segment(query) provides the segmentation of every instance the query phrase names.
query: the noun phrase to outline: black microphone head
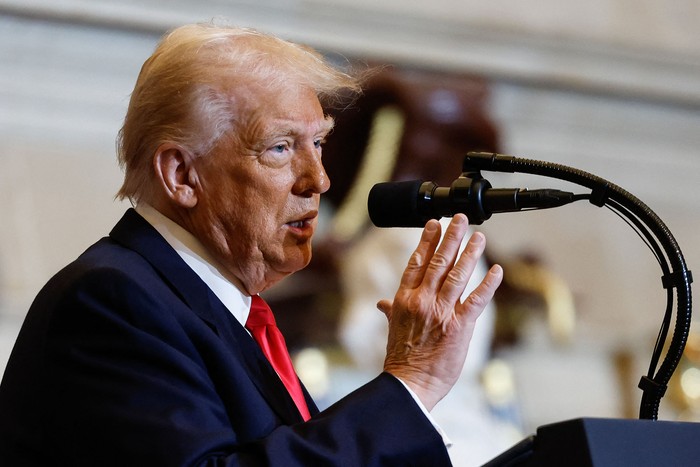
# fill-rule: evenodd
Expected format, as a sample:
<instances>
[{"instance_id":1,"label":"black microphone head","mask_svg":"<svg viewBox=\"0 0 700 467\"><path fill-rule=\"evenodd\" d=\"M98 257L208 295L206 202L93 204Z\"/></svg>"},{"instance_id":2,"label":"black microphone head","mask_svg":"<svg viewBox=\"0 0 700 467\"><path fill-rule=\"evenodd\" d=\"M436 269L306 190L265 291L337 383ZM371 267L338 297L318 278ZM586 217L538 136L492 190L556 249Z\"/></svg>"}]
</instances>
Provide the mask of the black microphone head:
<instances>
[{"instance_id":1,"label":"black microphone head","mask_svg":"<svg viewBox=\"0 0 700 467\"><path fill-rule=\"evenodd\" d=\"M377 183L370 191L368 198L368 209L370 218L373 224L378 227L423 227L427 221L418 211L418 204L420 188L423 182L419 180Z\"/></svg>"}]
</instances>

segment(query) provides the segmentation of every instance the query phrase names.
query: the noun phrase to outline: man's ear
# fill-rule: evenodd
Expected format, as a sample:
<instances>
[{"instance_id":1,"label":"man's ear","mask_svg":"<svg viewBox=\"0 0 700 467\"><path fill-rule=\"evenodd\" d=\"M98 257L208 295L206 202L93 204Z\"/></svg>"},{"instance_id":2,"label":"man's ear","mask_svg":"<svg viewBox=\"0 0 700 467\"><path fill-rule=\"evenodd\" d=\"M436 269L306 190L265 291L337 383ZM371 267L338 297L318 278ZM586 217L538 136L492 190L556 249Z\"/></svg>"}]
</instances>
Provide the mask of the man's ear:
<instances>
[{"instance_id":1,"label":"man's ear","mask_svg":"<svg viewBox=\"0 0 700 467\"><path fill-rule=\"evenodd\" d=\"M165 143L157 148L153 161L156 176L160 183L163 190L164 195L180 207L191 208L197 204L197 185L198 179L194 163L194 157L180 146L172 143Z\"/></svg>"}]
</instances>

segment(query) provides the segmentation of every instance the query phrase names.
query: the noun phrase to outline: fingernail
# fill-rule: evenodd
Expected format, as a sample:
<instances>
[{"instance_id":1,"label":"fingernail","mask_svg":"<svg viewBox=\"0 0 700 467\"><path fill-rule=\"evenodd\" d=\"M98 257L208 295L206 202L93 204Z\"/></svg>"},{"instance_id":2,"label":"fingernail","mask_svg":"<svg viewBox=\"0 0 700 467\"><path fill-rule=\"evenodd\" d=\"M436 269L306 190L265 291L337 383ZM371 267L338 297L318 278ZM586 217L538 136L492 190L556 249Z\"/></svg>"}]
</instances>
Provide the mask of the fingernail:
<instances>
[{"instance_id":1,"label":"fingernail","mask_svg":"<svg viewBox=\"0 0 700 467\"><path fill-rule=\"evenodd\" d=\"M432 220L431 220L426 224L425 229L425 231L431 233L436 231L437 229L437 222Z\"/></svg>"},{"instance_id":2,"label":"fingernail","mask_svg":"<svg viewBox=\"0 0 700 467\"><path fill-rule=\"evenodd\" d=\"M466 218L464 215L458 214L453 217L453 221L452 222L457 225L463 224L466 220Z\"/></svg>"}]
</instances>

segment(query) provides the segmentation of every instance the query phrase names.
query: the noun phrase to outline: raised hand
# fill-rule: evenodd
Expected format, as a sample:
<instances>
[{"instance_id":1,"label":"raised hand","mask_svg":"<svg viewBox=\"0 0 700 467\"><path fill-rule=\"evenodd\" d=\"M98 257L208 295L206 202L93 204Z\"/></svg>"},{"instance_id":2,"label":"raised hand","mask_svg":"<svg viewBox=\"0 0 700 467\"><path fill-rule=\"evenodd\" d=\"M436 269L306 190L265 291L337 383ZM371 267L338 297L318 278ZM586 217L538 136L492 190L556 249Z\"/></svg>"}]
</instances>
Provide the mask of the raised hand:
<instances>
[{"instance_id":1,"label":"raised hand","mask_svg":"<svg viewBox=\"0 0 700 467\"><path fill-rule=\"evenodd\" d=\"M377 307L386 315L389 322L389 332L384 370L399 378L413 390L427 409L430 410L451 390L462 370L476 321L500 284L504 273L498 264L491 268L483 280L464 300L460 301L468 282L485 247L485 236L480 233L473 233L462 254L458 256L459 248L468 229L468 220L463 214L454 215L440 244L441 229L439 221L431 220L426 224L418 246L410 258L393 301L381 300Z\"/></svg>"}]
</instances>

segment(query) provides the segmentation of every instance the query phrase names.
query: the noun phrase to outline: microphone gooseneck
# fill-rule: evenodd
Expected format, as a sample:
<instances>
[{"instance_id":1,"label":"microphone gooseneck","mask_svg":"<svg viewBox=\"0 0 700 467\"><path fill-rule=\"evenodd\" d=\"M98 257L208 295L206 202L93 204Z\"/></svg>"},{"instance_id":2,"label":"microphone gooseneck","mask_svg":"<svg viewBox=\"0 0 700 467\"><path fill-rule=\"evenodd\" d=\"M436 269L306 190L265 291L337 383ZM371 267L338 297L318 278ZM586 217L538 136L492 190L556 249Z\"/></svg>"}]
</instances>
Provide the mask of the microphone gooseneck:
<instances>
[{"instance_id":1,"label":"microphone gooseneck","mask_svg":"<svg viewBox=\"0 0 700 467\"><path fill-rule=\"evenodd\" d=\"M585 198L598 207L606 206L628 221L652 250L663 272L662 283L667 295L667 306L647 374L640 379L639 388L643 391L639 418L657 420L660 403L672 375L680 361L688 337L692 313L692 277L679 246L669 229L646 204L622 188L588 172L558 164L491 153L471 152L464 158L462 175L454 181L450 187L439 187L432 182L415 181L377 184L372 189L367 203L371 220L377 227L422 227L429 219L450 216L460 212L467 214L471 224L478 225L495 213L547 208L561 206ZM526 173L564 180L591 189L591 193L578 195L557 190L495 189L481 177L481 170L509 173ZM677 302L675 327L671 325L675 289ZM667 348L665 342L671 329L674 333ZM665 355L660 365L659 360L664 349Z\"/></svg>"}]
</instances>

